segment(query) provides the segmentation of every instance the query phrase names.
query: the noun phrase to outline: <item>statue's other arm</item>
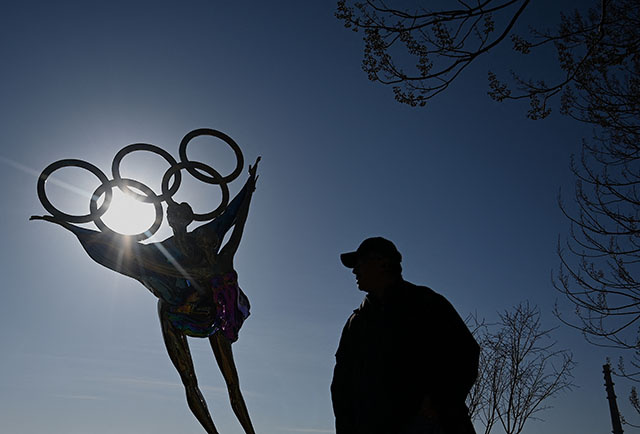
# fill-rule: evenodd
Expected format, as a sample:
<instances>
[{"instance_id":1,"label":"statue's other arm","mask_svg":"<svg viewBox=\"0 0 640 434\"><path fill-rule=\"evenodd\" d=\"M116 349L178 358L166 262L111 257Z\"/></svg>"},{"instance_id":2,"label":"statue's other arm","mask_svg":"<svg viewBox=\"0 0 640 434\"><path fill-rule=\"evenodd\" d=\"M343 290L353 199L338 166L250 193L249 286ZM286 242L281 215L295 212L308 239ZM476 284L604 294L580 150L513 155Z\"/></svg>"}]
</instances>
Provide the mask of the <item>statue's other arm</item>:
<instances>
[{"instance_id":1,"label":"statue's other arm","mask_svg":"<svg viewBox=\"0 0 640 434\"><path fill-rule=\"evenodd\" d=\"M244 199L237 213L234 229L228 242L220 251L220 256L225 257L232 261L241 239L248 214L249 207L253 192L255 189L255 184L258 177L256 174L260 156L256 161L255 165L249 167L249 173L250 175L244 188L246 189Z\"/></svg>"},{"instance_id":2,"label":"statue's other arm","mask_svg":"<svg viewBox=\"0 0 640 434\"><path fill-rule=\"evenodd\" d=\"M197 234L200 230L213 231L218 237L220 241L235 222L239 210L247 194L247 182L238 194L237 194L222 214L210 222L195 229L192 233Z\"/></svg>"}]
</instances>

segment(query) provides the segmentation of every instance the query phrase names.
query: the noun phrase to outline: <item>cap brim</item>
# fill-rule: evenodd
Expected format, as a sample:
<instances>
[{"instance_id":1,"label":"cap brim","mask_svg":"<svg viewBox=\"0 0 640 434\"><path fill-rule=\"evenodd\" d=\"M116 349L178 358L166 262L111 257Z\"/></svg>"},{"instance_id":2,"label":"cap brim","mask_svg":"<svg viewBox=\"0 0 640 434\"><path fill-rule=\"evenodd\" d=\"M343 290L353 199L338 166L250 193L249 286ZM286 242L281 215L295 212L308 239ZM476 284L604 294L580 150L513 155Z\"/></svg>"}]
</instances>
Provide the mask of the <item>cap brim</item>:
<instances>
[{"instance_id":1,"label":"cap brim","mask_svg":"<svg viewBox=\"0 0 640 434\"><path fill-rule=\"evenodd\" d=\"M357 252L347 252L349 253L344 253L340 255L340 257L341 261L344 266L349 268L353 268L356 266L357 260Z\"/></svg>"}]
</instances>

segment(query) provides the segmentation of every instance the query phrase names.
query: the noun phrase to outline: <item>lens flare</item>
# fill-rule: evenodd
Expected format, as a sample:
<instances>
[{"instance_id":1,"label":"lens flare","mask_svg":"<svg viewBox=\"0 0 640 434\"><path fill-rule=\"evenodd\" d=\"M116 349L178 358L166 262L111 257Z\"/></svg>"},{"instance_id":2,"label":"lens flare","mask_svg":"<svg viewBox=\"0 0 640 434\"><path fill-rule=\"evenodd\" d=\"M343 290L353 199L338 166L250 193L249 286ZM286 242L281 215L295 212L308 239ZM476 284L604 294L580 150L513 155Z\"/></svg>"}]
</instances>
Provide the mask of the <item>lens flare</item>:
<instances>
[{"instance_id":1,"label":"lens flare","mask_svg":"<svg viewBox=\"0 0 640 434\"><path fill-rule=\"evenodd\" d=\"M146 230L154 220L155 216L153 203L144 203L135 199L114 187L112 201L108 210L102 217L103 222L111 229L125 235L131 235L139 233Z\"/></svg>"}]
</instances>

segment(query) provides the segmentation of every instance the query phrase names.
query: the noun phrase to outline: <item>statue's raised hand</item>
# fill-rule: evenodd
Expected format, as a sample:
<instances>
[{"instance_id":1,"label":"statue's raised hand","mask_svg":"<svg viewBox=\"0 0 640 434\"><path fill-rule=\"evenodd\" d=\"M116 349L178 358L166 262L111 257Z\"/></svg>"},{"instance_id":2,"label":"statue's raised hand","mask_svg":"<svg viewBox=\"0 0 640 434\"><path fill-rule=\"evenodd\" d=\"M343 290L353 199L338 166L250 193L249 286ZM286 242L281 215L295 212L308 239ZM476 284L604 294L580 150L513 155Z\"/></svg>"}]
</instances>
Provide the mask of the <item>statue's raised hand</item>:
<instances>
[{"instance_id":1,"label":"statue's raised hand","mask_svg":"<svg viewBox=\"0 0 640 434\"><path fill-rule=\"evenodd\" d=\"M59 223L61 221L60 220L55 218L55 217L48 215L39 216L37 215L33 215L31 216L30 216L29 220L43 220L55 223Z\"/></svg>"},{"instance_id":2,"label":"statue's raised hand","mask_svg":"<svg viewBox=\"0 0 640 434\"><path fill-rule=\"evenodd\" d=\"M259 175L257 175L257 168L259 163L261 159L260 155L256 160L254 164L255 165L249 165L249 178L248 182L251 187L251 191L255 191L255 185Z\"/></svg>"}]
</instances>

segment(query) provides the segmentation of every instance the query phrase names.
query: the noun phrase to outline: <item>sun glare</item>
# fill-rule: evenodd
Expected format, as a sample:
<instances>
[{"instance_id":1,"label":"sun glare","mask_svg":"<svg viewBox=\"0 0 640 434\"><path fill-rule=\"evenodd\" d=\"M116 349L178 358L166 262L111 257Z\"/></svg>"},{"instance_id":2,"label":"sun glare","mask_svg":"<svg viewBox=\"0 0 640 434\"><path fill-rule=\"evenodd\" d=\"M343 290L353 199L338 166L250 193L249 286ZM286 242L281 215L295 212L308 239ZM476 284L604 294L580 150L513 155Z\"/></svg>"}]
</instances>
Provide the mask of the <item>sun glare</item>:
<instances>
[{"instance_id":1,"label":"sun glare","mask_svg":"<svg viewBox=\"0 0 640 434\"><path fill-rule=\"evenodd\" d=\"M122 234L129 235L140 233L147 230L153 224L155 217L154 208L153 204L139 201L124 193L118 189L114 187L112 200L108 210L102 217L103 222L111 229Z\"/></svg>"}]
</instances>

